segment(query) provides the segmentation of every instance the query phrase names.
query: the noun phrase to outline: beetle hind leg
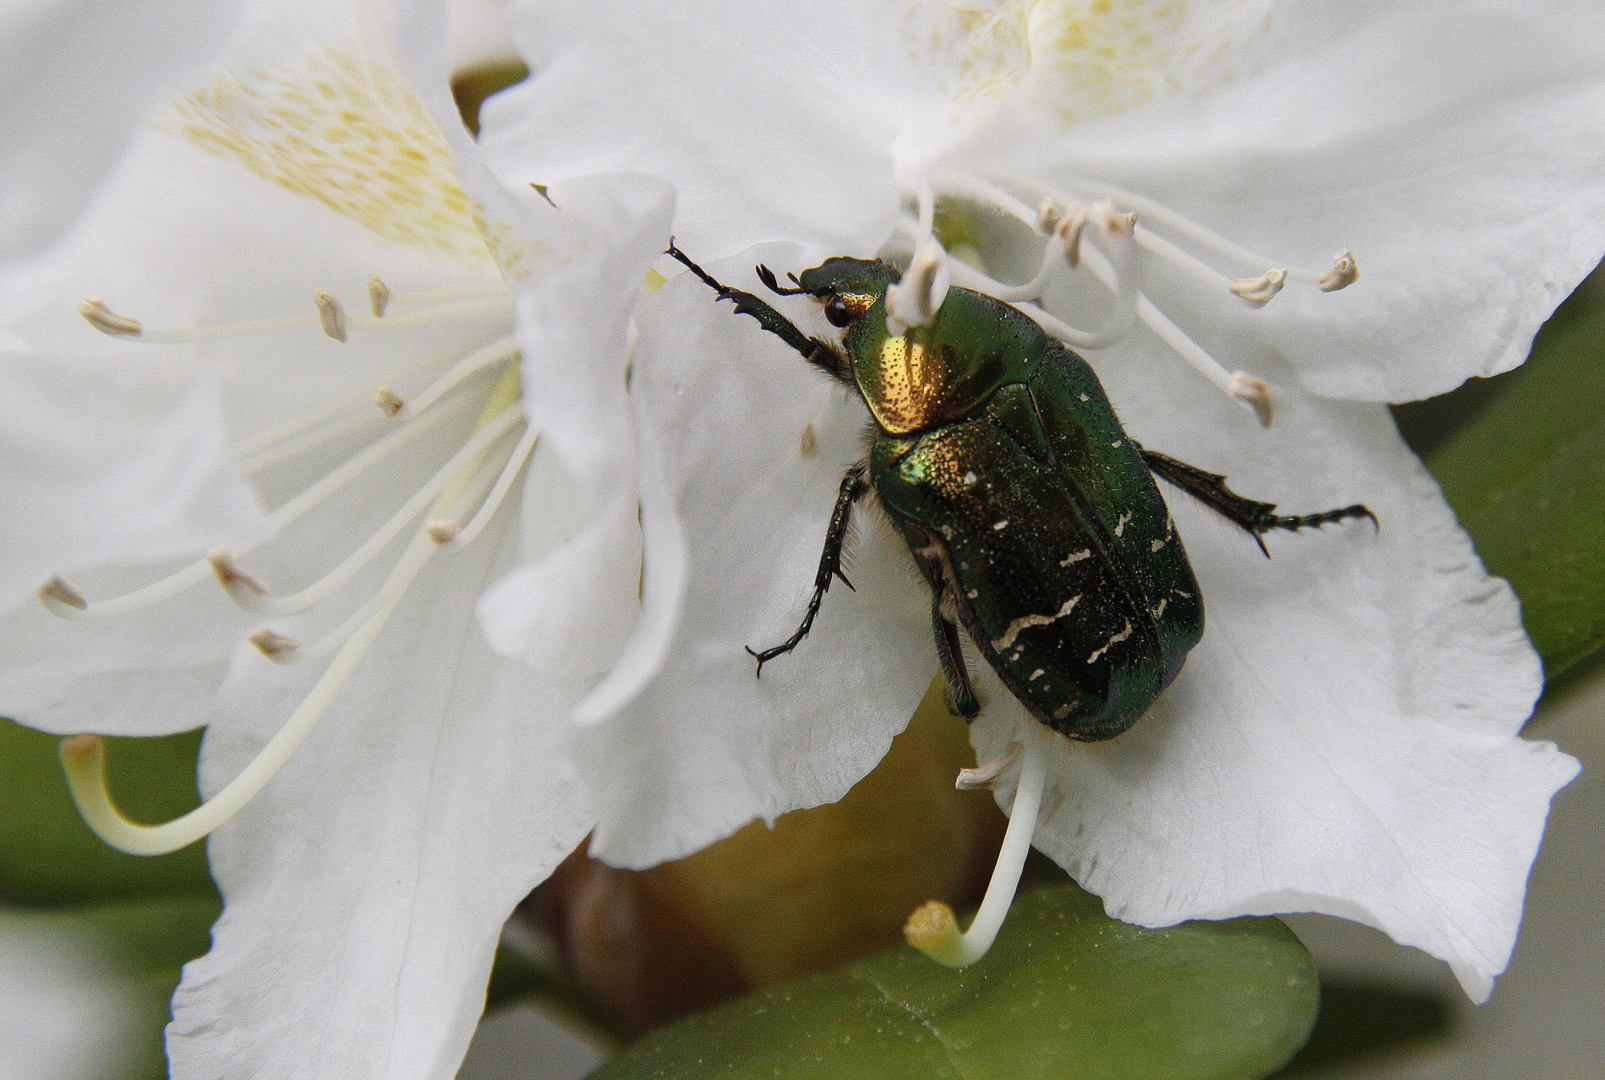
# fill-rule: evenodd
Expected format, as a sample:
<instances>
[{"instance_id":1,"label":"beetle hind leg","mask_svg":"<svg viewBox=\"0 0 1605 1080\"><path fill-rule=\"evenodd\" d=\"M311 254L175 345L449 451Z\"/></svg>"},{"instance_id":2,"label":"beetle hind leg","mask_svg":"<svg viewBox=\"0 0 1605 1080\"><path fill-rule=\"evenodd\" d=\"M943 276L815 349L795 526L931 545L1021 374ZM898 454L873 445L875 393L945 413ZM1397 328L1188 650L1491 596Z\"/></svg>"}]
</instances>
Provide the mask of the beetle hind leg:
<instances>
[{"instance_id":1,"label":"beetle hind leg","mask_svg":"<svg viewBox=\"0 0 1605 1080\"><path fill-rule=\"evenodd\" d=\"M1277 515L1276 504L1247 499L1226 486L1224 475L1211 473L1161 453L1143 449L1141 453L1153 473L1187 492L1248 532L1268 558L1269 553L1262 539L1262 535L1274 529L1295 531L1350 519L1365 518L1379 528L1377 518L1365 505L1358 504L1305 515Z\"/></svg>"}]
</instances>

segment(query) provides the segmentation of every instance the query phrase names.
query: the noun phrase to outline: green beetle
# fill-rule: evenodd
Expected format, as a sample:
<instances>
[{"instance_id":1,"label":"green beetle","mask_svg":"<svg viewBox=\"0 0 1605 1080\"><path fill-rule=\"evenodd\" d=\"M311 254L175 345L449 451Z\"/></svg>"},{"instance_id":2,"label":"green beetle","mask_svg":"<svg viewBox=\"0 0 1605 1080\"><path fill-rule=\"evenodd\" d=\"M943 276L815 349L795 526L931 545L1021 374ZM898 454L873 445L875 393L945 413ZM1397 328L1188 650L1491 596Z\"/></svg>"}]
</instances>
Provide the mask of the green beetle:
<instances>
[{"instance_id":1,"label":"green beetle","mask_svg":"<svg viewBox=\"0 0 1605 1080\"><path fill-rule=\"evenodd\" d=\"M886 295L901 273L883 262L835 257L793 279L797 287L784 289L765 266L756 270L767 287L779 295L805 294L822 303L829 323L844 330L840 345L808 336L762 299L717 282L671 243L667 253L822 370L857 389L874 417L868 458L852 466L843 478L805 617L787 642L752 654L762 664L795 648L808 633L832 579L838 577L853 505L871 490L908 546L931 588L933 633L953 712L971 718L980 710L960 647L959 626L1029 713L1054 730L1082 742L1110 739L1131 727L1175 677L1204 629L1204 609L1192 568L1152 476L1156 474L1188 491L1258 538L1271 529L1294 530L1373 514L1361 504L1304 516L1276 515L1275 505L1246 499L1225 487L1224 478L1143 448L1125 434L1095 374L1086 362L1005 301L953 287L930 322L893 336L886 327Z\"/></svg>"}]
</instances>

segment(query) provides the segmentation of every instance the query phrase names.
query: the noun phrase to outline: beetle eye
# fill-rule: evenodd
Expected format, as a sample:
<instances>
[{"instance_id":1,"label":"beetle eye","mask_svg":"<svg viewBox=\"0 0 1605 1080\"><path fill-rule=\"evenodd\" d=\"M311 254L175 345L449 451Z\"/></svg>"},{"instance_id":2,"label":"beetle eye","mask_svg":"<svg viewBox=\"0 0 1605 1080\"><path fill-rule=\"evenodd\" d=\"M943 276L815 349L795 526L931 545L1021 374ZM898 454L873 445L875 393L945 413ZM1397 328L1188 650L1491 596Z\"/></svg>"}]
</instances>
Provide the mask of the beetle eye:
<instances>
[{"instance_id":1,"label":"beetle eye","mask_svg":"<svg viewBox=\"0 0 1605 1080\"><path fill-rule=\"evenodd\" d=\"M827 300L824 306L824 312L828 321L835 327L845 327L856 318L857 313L853 308L843 297L836 295Z\"/></svg>"}]
</instances>

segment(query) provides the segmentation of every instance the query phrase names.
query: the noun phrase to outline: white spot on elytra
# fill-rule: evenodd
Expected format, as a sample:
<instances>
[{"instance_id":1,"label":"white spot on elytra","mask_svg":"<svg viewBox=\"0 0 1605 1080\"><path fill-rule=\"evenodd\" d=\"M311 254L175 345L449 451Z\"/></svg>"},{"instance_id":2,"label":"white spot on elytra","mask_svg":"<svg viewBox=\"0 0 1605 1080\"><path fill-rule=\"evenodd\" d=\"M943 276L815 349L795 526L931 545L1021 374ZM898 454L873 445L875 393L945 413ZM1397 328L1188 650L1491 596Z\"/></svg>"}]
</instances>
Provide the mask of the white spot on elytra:
<instances>
[{"instance_id":1,"label":"white spot on elytra","mask_svg":"<svg viewBox=\"0 0 1605 1080\"><path fill-rule=\"evenodd\" d=\"M1069 715L1070 709L1070 705L1064 705L1055 710L1052 715L1054 719L1063 720Z\"/></svg>"},{"instance_id":2,"label":"white spot on elytra","mask_svg":"<svg viewBox=\"0 0 1605 1080\"><path fill-rule=\"evenodd\" d=\"M1191 598L1192 594L1174 587L1172 590L1172 594L1185 598Z\"/></svg>"},{"instance_id":3,"label":"white spot on elytra","mask_svg":"<svg viewBox=\"0 0 1605 1080\"><path fill-rule=\"evenodd\" d=\"M1110 444L1111 448L1119 448L1122 444L1124 440L1117 439Z\"/></svg>"},{"instance_id":4,"label":"white spot on elytra","mask_svg":"<svg viewBox=\"0 0 1605 1080\"><path fill-rule=\"evenodd\" d=\"M1093 652L1088 658L1087 663L1092 664L1115 644L1125 641L1131 636L1133 629L1130 621L1126 620L1123 630L1113 635L1106 644Z\"/></svg>"},{"instance_id":5,"label":"white spot on elytra","mask_svg":"<svg viewBox=\"0 0 1605 1080\"><path fill-rule=\"evenodd\" d=\"M962 478L962 482L967 486L972 486L978 481L978 477L976 473L972 471L967 471Z\"/></svg>"},{"instance_id":6,"label":"white spot on elytra","mask_svg":"<svg viewBox=\"0 0 1605 1080\"><path fill-rule=\"evenodd\" d=\"M973 600L978 597L978 590L974 589L971 589L966 592L966 597Z\"/></svg>"},{"instance_id":7,"label":"white spot on elytra","mask_svg":"<svg viewBox=\"0 0 1605 1080\"><path fill-rule=\"evenodd\" d=\"M1058 611L1051 615L1026 615L1012 621L1002 637L992 642L993 649L1001 653L1012 645L1023 630L1036 626L1046 625L1066 616L1072 611L1081 598L1080 593L1066 601Z\"/></svg>"},{"instance_id":8,"label":"white spot on elytra","mask_svg":"<svg viewBox=\"0 0 1605 1080\"><path fill-rule=\"evenodd\" d=\"M1045 669L1038 668L1028 676L1028 681L1034 681L1045 674Z\"/></svg>"},{"instance_id":9,"label":"white spot on elytra","mask_svg":"<svg viewBox=\"0 0 1605 1080\"><path fill-rule=\"evenodd\" d=\"M1151 541L1150 548L1151 553L1156 553L1165 546L1166 540L1162 538Z\"/></svg>"},{"instance_id":10,"label":"white spot on elytra","mask_svg":"<svg viewBox=\"0 0 1605 1080\"><path fill-rule=\"evenodd\" d=\"M1082 402L1088 402L1090 399L1086 393L1079 394L1079 400Z\"/></svg>"},{"instance_id":11,"label":"white spot on elytra","mask_svg":"<svg viewBox=\"0 0 1605 1080\"><path fill-rule=\"evenodd\" d=\"M1168 603L1168 598L1161 598L1156 606L1149 610L1152 618L1157 619L1161 618Z\"/></svg>"},{"instance_id":12,"label":"white spot on elytra","mask_svg":"<svg viewBox=\"0 0 1605 1080\"><path fill-rule=\"evenodd\" d=\"M1119 515L1118 519L1113 531L1117 538L1122 536L1124 529L1134 515L1130 512L1125 512Z\"/></svg>"},{"instance_id":13,"label":"white spot on elytra","mask_svg":"<svg viewBox=\"0 0 1605 1080\"><path fill-rule=\"evenodd\" d=\"M993 523L992 528L996 531L1001 531L1007 527L1009 522L1006 518Z\"/></svg>"},{"instance_id":14,"label":"white spot on elytra","mask_svg":"<svg viewBox=\"0 0 1605 1080\"><path fill-rule=\"evenodd\" d=\"M1059 562L1061 567L1068 567L1074 563L1091 557L1091 553L1090 549L1084 549L1080 551L1072 553Z\"/></svg>"}]
</instances>

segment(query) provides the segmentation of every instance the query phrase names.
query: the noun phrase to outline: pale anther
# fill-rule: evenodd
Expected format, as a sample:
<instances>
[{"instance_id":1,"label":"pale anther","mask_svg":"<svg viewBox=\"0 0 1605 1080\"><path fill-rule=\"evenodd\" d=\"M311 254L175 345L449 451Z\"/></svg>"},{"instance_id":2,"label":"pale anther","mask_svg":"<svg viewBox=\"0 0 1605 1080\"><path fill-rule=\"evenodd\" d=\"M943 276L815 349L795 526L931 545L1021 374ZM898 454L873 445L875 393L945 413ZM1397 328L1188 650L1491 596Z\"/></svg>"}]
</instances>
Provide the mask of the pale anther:
<instances>
[{"instance_id":1,"label":"pale anther","mask_svg":"<svg viewBox=\"0 0 1605 1080\"><path fill-rule=\"evenodd\" d=\"M93 327L103 333L113 336L141 336L142 328L138 320L120 315L112 311L97 297L87 297L79 304L79 312Z\"/></svg>"},{"instance_id":2,"label":"pale anther","mask_svg":"<svg viewBox=\"0 0 1605 1080\"><path fill-rule=\"evenodd\" d=\"M348 339L344 309L338 299L326 292L320 290L315 294L314 299L321 327L328 336L343 343Z\"/></svg>"},{"instance_id":3,"label":"pale anther","mask_svg":"<svg viewBox=\"0 0 1605 1080\"><path fill-rule=\"evenodd\" d=\"M267 589L261 582L238 568L226 552L216 551L208 555L207 560L220 584L235 603L242 607L252 607L257 597L266 596Z\"/></svg>"},{"instance_id":4,"label":"pale anther","mask_svg":"<svg viewBox=\"0 0 1605 1080\"><path fill-rule=\"evenodd\" d=\"M1078 204L1070 207L1068 211L1061 216L1055 227L1055 234L1064 248L1064 260L1071 269L1078 269L1081 259L1081 238L1087 222L1085 210Z\"/></svg>"},{"instance_id":5,"label":"pale anther","mask_svg":"<svg viewBox=\"0 0 1605 1080\"><path fill-rule=\"evenodd\" d=\"M387 388L382 388L375 395L374 404L388 416L394 416L401 411L405 404L404 400Z\"/></svg>"},{"instance_id":6,"label":"pale anther","mask_svg":"<svg viewBox=\"0 0 1605 1080\"><path fill-rule=\"evenodd\" d=\"M1262 307L1279 293L1287 280L1287 270L1274 268L1255 278L1236 279L1230 286L1230 291L1256 307Z\"/></svg>"},{"instance_id":7,"label":"pale anther","mask_svg":"<svg viewBox=\"0 0 1605 1080\"><path fill-rule=\"evenodd\" d=\"M998 777L1019 760L1023 750L1023 743L1015 740L998 756L973 768L965 768L958 773L955 784L956 790L974 790L994 787Z\"/></svg>"},{"instance_id":8,"label":"pale anther","mask_svg":"<svg viewBox=\"0 0 1605 1080\"><path fill-rule=\"evenodd\" d=\"M1044 234L1051 232L1058 223L1061 217L1061 212L1051 197L1044 196L1038 204L1036 218L1037 227Z\"/></svg>"},{"instance_id":9,"label":"pale anther","mask_svg":"<svg viewBox=\"0 0 1605 1080\"><path fill-rule=\"evenodd\" d=\"M1334 256L1332 269L1322 274L1318 280L1319 287L1324 292L1330 292L1342 289L1355 282L1358 277L1358 268L1352 253L1345 249Z\"/></svg>"},{"instance_id":10,"label":"pale anther","mask_svg":"<svg viewBox=\"0 0 1605 1080\"><path fill-rule=\"evenodd\" d=\"M298 640L277 633L267 628L261 628L249 635L247 640L269 659L277 663L287 663L301 644Z\"/></svg>"},{"instance_id":11,"label":"pale anther","mask_svg":"<svg viewBox=\"0 0 1605 1080\"><path fill-rule=\"evenodd\" d=\"M1229 396L1250 408L1256 415L1263 426L1269 427L1272 423L1274 408L1270 387L1265 381L1241 371L1234 371L1225 390Z\"/></svg>"},{"instance_id":12,"label":"pale anther","mask_svg":"<svg viewBox=\"0 0 1605 1080\"><path fill-rule=\"evenodd\" d=\"M390 290L382 280L376 276L371 276L367 284L367 288L370 304L370 310L375 318L383 317L391 297Z\"/></svg>"},{"instance_id":13,"label":"pale anther","mask_svg":"<svg viewBox=\"0 0 1605 1080\"><path fill-rule=\"evenodd\" d=\"M69 614L76 611L83 611L87 609L87 600L59 576L54 576L38 588L37 594L42 603L49 609L58 614ZM61 611L62 607L69 611Z\"/></svg>"},{"instance_id":14,"label":"pale anther","mask_svg":"<svg viewBox=\"0 0 1605 1080\"><path fill-rule=\"evenodd\" d=\"M448 544L456 538L461 529L460 523L445 518L436 518L428 521L425 530L430 539L438 545Z\"/></svg>"}]
</instances>

